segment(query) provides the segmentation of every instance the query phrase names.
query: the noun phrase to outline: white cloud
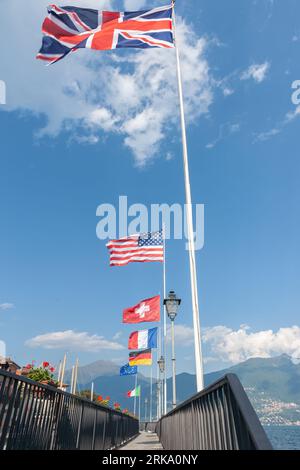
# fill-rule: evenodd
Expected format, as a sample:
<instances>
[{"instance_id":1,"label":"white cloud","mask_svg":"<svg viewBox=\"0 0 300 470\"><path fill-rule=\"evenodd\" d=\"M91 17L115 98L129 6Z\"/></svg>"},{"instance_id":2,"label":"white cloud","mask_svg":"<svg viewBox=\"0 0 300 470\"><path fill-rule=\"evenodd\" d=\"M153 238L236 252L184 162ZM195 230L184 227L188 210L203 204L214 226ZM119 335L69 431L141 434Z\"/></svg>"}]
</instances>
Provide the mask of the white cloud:
<instances>
[{"instance_id":1,"label":"white cloud","mask_svg":"<svg viewBox=\"0 0 300 470\"><path fill-rule=\"evenodd\" d=\"M228 87L225 86L222 91L223 91L223 93L225 97L230 96L233 94L234 94L234 90L232 88Z\"/></svg>"},{"instance_id":2,"label":"white cloud","mask_svg":"<svg viewBox=\"0 0 300 470\"><path fill-rule=\"evenodd\" d=\"M294 121L294 120L300 116L300 106L297 106L294 110L287 113L285 119L286 124L287 124Z\"/></svg>"},{"instance_id":3,"label":"white cloud","mask_svg":"<svg viewBox=\"0 0 300 470\"><path fill-rule=\"evenodd\" d=\"M297 119L300 115L300 106L297 106L293 111L289 111L281 122L277 123L277 125L268 131L262 132L255 134L254 143L258 142L262 142L266 141L279 134L291 123Z\"/></svg>"},{"instance_id":4,"label":"white cloud","mask_svg":"<svg viewBox=\"0 0 300 470\"><path fill-rule=\"evenodd\" d=\"M225 138L231 135L238 133L240 130L241 125L239 123L235 123L227 122L228 123L221 124L219 127L219 131L218 135L214 141L207 143L205 148L210 149L214 148L217 144Z\"/></svg>"},{"instance_id":5,"label":"white cloud","mask_svg":"<svg viewBox=\"0 0 300 470\"><path fill-rule=\"evenodd\" d=\"M10 303L4 303L0 304L0 310L5 310L12 309L14 308L14 304Z\"/></svg>"},{"instance_id":6,"label":"white cloud","mask_svg":"<svg viewBox=\"0 0 300 470\"><path fill-rule=\"evenodd\" d=\"M192 327L181 324L176 324L176 321L175 323L175 337L176 345L181 346L189 346L193 344L194 338L193 328ZM171 327L169 324L167 327L167 342L171 343Z\"/></svg>"},{"instance_id":7,"label":"white cloud","mask_svg":"<svg viewBox=\"0 0 300 470\"><path fill-rule=\"evenodd\" d=\"M241 74L241 80L245 80L252 79L256 82L259 83L263 82L266 78L268 72L270 68L270 64L269 62L265 62L261 64L253 64L246 70Z\"/></svg>"},{"instance_id":8,"label":"white cloud","mask_svg":"<svg viewBox=\"0 0 300 470\"><path fill-rule=\"evenodd\" d=\"M296 326L281 328L277 331L269 330L254 332L246 325L242 325L238 330L234 330L225 326L218 326L206 328L203 333L203 341L210 350L210 356L214 357L216 361L236 363L246 360L252 357L271 357L285 353L295 359L300 357L300 327Z\"/></svg>"},{"instance_id":9,"label":"white cloud","mask_svg":"<svg viewBox=\"0 0 300 470\"><path fill-rule=\"evenodd\" d=\"M40 26L45 15L48 0L27 0L26 7L30 13L26 20L19 14L20 0L2 0L2 7L5 11L5 16L0 16L0 26L3 37L10 37L9 46L0 49L1 77L7 84L7 106L3 109L7 111L20 111L23 115L28 112L40 119L41 127L35 134L40 138L47 136L54 138L64 130L80 142L95 144L108 133L121 135L125 146L131 150L138 165L143 165L157 154L170 129L179 124L178 109L178 100L174 50L118 51L118 53L81 50L52 66L46 67L34 58L41 43ZM205 56L208 43L206 39L198 37L191 25L184 24L178 17L178 42L181 46L186 110L189 123L207 112L213 100L209 66ZM70 0L67 4L111 9L114 5L112 1L90 0ZM126 7L134 8L134 4L140 8L144 2L131 2L127 0Z\"/></svg>"},{"instance_id":10,"label":"white cloud","mask_svg":"<svg viewBox=\"0 0 300 470\"><path fill-rule=\"evenodd\" d=\"M147 0L124 0L124 7L125 11L135 11L141 9L146 6Z\"/></svg>"},{"instance_id":11,"label":"white cloud","mask_svg":"<svg viewBox=\"0 0 300 470\"><path fill-rule=\"evenodd\" d=\"M107 340L102 336L94 335L90 335L86 332L76 332L72 330L66 330L39 335L26 341L26 346L34 348L39 347L47 349L61 349L73 351L96 352L103 350L121 350L125 347L114 341Z\"/></svg>"},{"instance_id":12,"label":"white cloud","mask_svg":"<svg viewBox=\"0 0 300 470\"><path fill-rule=\"evenodd\" d=\"M281 129L274 127L268 131L259 133L255 136L255 138L254 142L259 142L257 141L263 142L268 140L273 137L277 135L281 132Z\"/></svg>"},{"instance_id":13,"label":"white cloud","mask_svg":"<svg viewBox=\"0 0 300 470\"><path fill-rule=\"evenodd\" d=\"M121 338L123 334L123 333L122 331L118 331L113 337L113 341L114 339L115 341Z\"/></svg>"}]
</instances>

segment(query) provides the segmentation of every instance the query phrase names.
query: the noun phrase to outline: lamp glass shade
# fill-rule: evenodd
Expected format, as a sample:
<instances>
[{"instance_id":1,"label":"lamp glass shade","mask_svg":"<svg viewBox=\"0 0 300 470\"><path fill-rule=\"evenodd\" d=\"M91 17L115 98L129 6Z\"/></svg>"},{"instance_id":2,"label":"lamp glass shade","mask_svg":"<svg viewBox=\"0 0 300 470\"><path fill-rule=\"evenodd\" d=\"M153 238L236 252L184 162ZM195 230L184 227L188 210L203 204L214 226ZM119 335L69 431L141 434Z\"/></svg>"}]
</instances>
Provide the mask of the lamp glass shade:
<instances>
[{"instance_id":1,"label":"lamp glass shade","mask_svg":"<svg viewBox=\"0 0 300 470\"><path fill-rule=\"evenodd\" d=\"M164 359L162 355L158 361L159 368L161 373L164 372L165 362L166 361Z\"/></svg>"},{"instance_id":2,"label":"lamp glass shade","mask_svg":"<svg viewBox=\"0 0 300 470\"><path fill-rule=\"evenodd\" d=\"M167 313L171 321L174 321L176 317L179 306L181 302L181 299L178 299L176 296L174 291L170 291L168 298L164 300L164 303L166 307Z\"/></svg>"}]
</instances>

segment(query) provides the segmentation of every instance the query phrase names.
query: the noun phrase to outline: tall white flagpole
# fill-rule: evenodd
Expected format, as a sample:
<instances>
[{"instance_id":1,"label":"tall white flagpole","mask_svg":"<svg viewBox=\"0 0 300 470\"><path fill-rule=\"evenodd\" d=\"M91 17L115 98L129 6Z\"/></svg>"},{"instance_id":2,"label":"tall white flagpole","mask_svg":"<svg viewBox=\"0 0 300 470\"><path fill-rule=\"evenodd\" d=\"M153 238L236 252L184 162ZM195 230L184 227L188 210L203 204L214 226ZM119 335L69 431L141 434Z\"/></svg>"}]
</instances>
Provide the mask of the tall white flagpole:
<instances>
[{"instance_id":1,"label":"tall white flagpole","mask_svg":"<svg viewBox=\"0 0 300 470\"><path fill-rule=\"evenodd\" d=\"M60 384L61 371L62 367L62 361L60 361L59 364L58 374L58 378L57 379Z\"/></svg>"},{"instance_id":2,"label":"tall white flagpole","mask_svg":"<svg viewBox=\"0 0 300 470\"><path fill-rule=\"evenodd\" d=\"M64 379L65 371L66 366L67 354L65 353L63 361L61 370L60 383L60 388L62 388L63 383Z\"/></svg>"},{"instance_id":3,"label":"tall white flagpole","mask_svg":"<svg viewBox=\"0 0 300 470\"><path fill-rule=\"evenodd\" d=\"M159 361L159 357L160 345L158 344L157 355L157 420L161 419L160 418L160 375L158 361ZM160 342L160 331L158 331L158 342L159 344Z\"/></svg>"},{"instance_id":4,"label":"tall white flagpole","mask_svg":"<svg viewBox=\"0 0 300 470\"><path fill-rule=\"evenodd\" d=\"M152 421L152 401L153 385L153 367L151 364L150 375L150 398L149 402L150 404L150 408L149 419L151 423Z\"/></svg>"},{"instance_id":5,"label":"tall white flagpole","mask_svg":"<svg viewBox=\"0 0 300 470\"><path fill-rule=\"evenodd\" d=\"M91 401L93 401L94 393L94 382L92 382L91 387Z\"/></svg>"},{"instance_id":6,"label":"tall white flagpole","mask_svg":"<svg viewBox=\"0 0 300 470\"><path fill-rule=\"evenodd\" d=\"M141 419L141 386L140 388L139 403L139 416L138 414L139 418L139 422Z\"/></svg>"},{"instance_id":7,"label":"tall white flagpole","mask_svg":"<svg viewBox=\"0 0 300 470\"><path fill-rule=\"evenodd\" d=\"M136 415L136 394L134 397L134 415ZM136 372L135 379L135 392L137 388L137 374Z\"/></svg>"},{"instance_id":8,"label":"tall white flagpole","mask_svg":"<svg viewBox=\"0 0 300 470\"><path fill-rule=\"evenodd\" d=\"M203 374L203 365L201 345L201 339L199 311L196 264L195 255L194 234L193 223L192 204L189 171L186 129L184 107L180 58L176 35L175 1L173 0L173 18L174 36L176 56L177 71L178 87L180 107L181 128L182 132L183 163L184 169L185 190L187 217L190 272L191 288L193 317L194 337L195 355L195 359L197 386L197 391L201 391L204 387Z\"/></svg>"},{"instance_id":9,"label":"tall white flagpole","mask_svg":"<svg viewBox=\"0 0 300 470\"><path fill-rule=\"evenodd\" d=\"M77 358L76 360L74 376L73 389L73 393L75 396L77 387L78 371L79 359Z\"/></svg>"},{"instance_id":10,"label":"tall white flagpole","mask_svg":"<svg viewBox=\"0 0 300 470\"><path fill-rule=\"evenodd\" d=\"M167 355L166 340L167 332L166 313L166 309L165 304L163 308L164 316L164 328L163 332L164 338L163 342L164 348L165 370L164 368L164 404L163 402L164 414L168 413L167 412ZM166 253L165 232L165 225L163 222L163 246L164 250L163 265L163 293L164 297L163 301L166 297Z\"/></svg>"},{"instance_id":11,"label":"tall white flagpole","mask_svg":"<svg viewBox=\"0 0 300 470\"><path fill-rule=\"evenodd\" d=\"M73 393L73 391L74 377L75 367L73 364L72 368L71 381L70 389L70 393L74 394Z\"/></svg>"}]
</instances>

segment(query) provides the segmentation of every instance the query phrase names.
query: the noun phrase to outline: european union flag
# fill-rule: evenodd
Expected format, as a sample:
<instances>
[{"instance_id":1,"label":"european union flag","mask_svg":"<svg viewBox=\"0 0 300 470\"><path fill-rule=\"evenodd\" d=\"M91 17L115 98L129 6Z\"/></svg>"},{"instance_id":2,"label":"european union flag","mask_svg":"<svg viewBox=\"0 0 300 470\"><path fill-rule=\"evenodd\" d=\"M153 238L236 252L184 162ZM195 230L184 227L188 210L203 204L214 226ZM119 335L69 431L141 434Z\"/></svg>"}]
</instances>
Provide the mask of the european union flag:
<instances>
[{"instance_id":1,"label":"european union flag","mask_svg":"<svg viewBox=\"0 0 300 470\"><path fill-rule=\"evenodd\" d=\"M134 375L137 374L137 366L130 366L128 363L120 368L120 376Z\"/></svg>"}]
</instances>

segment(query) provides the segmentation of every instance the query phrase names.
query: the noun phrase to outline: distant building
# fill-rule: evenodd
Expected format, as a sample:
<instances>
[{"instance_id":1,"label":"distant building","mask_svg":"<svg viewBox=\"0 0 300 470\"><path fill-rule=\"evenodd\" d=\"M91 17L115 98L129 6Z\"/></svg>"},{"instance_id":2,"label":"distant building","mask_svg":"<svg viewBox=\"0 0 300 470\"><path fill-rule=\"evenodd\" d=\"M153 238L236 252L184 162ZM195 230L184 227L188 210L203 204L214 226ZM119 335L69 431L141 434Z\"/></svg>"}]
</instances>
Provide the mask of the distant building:
<instances>
[{"instance_id":1,"label":"distant building","mask_svg":"<svg viewBox=\"0 0 300 470\"><path fill-rule=\"evenodd\" d=\"M20 366L16 363L9 357L1 357L0 355L0 371L1 369L6 371L15 374L18 369L20 369Z\"/></svg>"}]
</instances>

